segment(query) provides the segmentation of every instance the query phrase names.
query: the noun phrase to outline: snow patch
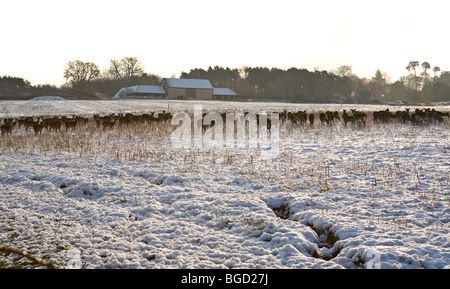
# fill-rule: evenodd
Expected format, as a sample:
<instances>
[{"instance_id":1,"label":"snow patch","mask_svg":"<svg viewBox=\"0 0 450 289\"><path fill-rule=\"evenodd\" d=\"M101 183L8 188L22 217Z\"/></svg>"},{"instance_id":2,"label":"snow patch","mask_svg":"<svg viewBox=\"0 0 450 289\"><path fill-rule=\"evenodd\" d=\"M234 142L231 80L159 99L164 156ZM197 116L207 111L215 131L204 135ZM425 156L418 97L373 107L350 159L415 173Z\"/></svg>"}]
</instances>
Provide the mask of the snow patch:
<instances>
[{"instance_id":1,"label":"snow patch","mask_svg":"<svg viewBox=\"0 0 450 289\"><path fill-rule=\"evenodd\" d=\"M66 100L63 97L59 96L37 96L39 97L35 97L30 100L35 101L47 101L62 100Z\"/></svg>"}]
</instances>

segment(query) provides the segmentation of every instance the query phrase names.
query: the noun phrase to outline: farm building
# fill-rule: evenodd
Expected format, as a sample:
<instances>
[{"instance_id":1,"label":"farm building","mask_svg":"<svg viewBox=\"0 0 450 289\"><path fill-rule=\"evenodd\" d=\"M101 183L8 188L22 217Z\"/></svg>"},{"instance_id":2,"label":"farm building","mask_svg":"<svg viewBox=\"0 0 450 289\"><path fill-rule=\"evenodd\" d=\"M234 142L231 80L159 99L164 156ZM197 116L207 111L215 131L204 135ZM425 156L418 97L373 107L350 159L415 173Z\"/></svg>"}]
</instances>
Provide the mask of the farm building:
<instances>
[{"instance_id":1,"label":"farm building","mask_svg":"<svg viewBox=\"0 0 450 289\"><path fill-rule=\"evenodd\" d=\"M228 88L213 88L209 80L205 79L187 79L163 78L161 82L161 86L147 85L142 85L126 87L120 89L113 98L115 99L124 98L161 98L176 99L199 100L237 100L237 94Z\"/></svg>"},{"instance_id":2,"label":"farm building","mask_svg":"<svg viewBox=\"0 0 450 289\"><path fill-rule=\"evenodd\" d=\"M185 79L167 78L163 78L161 82L162 85L166 91L167 98L182 99L189 99L212 100L213 98L213 87L208 79Z\"/></svg>"},{"instance_id":3,"label":"farm building","mask_svg":"<svg viewBox=\"0 0 450 289\"><path fill-rule=\"evenodd\" d=\"M114 99L125 98L159 98L164 97L166 93L165 92L164 88L162 86L148 85L139 85L135 86L125 87L119 90L114 97Z\"/></svg>"},{"instance_id":4,"label":"farm building","mask_svg":"<svg viewBox=\"0 0 450 289\"><path fill-rule=\"evenodd\" d=\"M232 90L228 88L214 88L213 91L213 96L215 100L237 100L238 95Z\"/></svg>"}]
</instances>

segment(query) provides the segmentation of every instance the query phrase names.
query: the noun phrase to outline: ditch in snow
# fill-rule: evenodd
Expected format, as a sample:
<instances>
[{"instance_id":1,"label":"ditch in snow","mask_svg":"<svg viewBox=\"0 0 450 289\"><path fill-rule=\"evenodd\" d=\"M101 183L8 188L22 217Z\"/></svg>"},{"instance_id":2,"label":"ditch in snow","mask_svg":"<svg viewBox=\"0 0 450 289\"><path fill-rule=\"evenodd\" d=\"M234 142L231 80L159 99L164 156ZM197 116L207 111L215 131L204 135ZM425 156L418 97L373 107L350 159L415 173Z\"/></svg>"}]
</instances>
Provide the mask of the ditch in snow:
<instances>
[{"instance_id":1,"label":"ditch in snow","mask_svg":"<svg viewBox=\"0 0 450 289\"><path fill-rule=\"evenodd\" d=\"M304 225L311 228L317 236L316 241L317 246L318 244L319 251L316 251L311 254L312 257L321 259L327 261L334 259L338 255L342 249L342 247L334 245L340 240L333 231L332 225L328 226L324 228L318 228L313 224L309 222L305 222ZM283 200L280 199L269 201L268 206L275 214L278 217L282 220L291 221L295 221L290 219L293 214L290 210L287 198Z\"/></svg>"}]
</instances>

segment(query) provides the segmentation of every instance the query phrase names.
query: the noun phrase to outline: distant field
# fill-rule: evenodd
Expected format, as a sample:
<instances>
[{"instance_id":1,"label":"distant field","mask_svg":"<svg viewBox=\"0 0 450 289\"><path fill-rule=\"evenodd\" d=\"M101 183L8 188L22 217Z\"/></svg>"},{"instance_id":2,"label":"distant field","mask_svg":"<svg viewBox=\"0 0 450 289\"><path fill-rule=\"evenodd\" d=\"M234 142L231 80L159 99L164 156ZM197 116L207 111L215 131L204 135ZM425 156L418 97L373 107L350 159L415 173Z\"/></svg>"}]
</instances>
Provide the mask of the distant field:
<instances>
[{"instance_id":1,"label":"distant field","mask_svg":"<svg viewBox=\"0 0 450 289\"><path fill-rule=\"evenodd\" d=\"M202 105L205 111L214 110L226 111L245 110L252 110L257 111L264 110L271 111L294 110L307 110L307 112L333 111L337 110L341 112L344 109L350 110L356 108L362 111L372 111L389 109L393 111L410 108L412 112L415 108L433 107L442 111L446 112L450 111L450 106L402 106L380 105L336 104L304 104L282 103L246 102L197 101L137 100L85 101L76 101L72 100L60 101L0 101L0 118L26 116L33 115L37 116L44 115L86 115L116 113L133 113L137 114L152 111L160 111L164 110L172 112L182 111L186 109L193 109L193 105Z\"/></svg>"}]
</instances>

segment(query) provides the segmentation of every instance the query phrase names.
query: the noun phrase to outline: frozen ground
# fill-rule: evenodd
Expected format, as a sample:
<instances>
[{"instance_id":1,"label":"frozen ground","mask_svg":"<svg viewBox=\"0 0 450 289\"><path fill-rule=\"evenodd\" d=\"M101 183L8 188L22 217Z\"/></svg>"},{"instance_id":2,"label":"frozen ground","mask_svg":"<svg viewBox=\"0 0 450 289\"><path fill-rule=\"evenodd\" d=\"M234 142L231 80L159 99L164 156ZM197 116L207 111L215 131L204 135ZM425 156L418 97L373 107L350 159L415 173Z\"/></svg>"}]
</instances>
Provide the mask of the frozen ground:
<instances>
[{"instance_id":1,"label":"frozen ground","mask_svg":"<svg viewBox=\"0 0 450 289\"><path fill-rule=\"evenodd\" d=\"M259 160L255 157L260 151L247 149L174 149L163 133L129 130L101 133L86 129L69 133L39 136L27 135L3 136L0 142L0 244L16 247L63 267L70 261L69 250L79 249L83 268L363 268L368 265L378 264L383 268L450 268L450 170L449 121L440 124L421 126L398 124L371 124L362 130L337 124L330 126L282 126L280 130L280 153L274 160ZM0 102L0 117L64 114L89 114L114 111L139 113L151 108L171 110L188 108L193 103L175 102L135 102L131 101L95 102ZM295 105L275 104L269 110L300 108L315 112L329 109L342 111L342 106ZM234 109L233 103L205 103L204 109ZM0 265L18 262L13 256L0 255ZM258 109L268 104L239 104L239 108ZM381 107L349 106L368 111ZM171 129L166 125L156 130Z\"/></svg>"}]
</instances>

